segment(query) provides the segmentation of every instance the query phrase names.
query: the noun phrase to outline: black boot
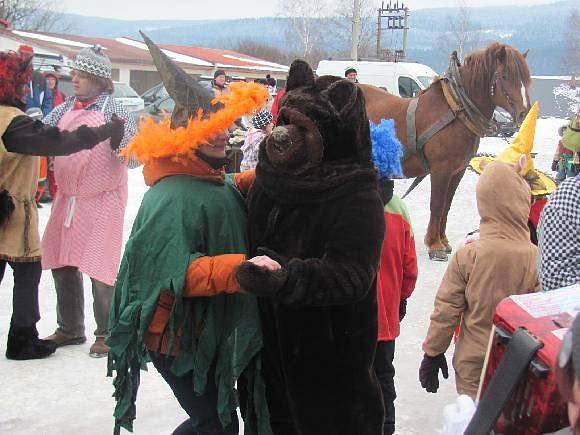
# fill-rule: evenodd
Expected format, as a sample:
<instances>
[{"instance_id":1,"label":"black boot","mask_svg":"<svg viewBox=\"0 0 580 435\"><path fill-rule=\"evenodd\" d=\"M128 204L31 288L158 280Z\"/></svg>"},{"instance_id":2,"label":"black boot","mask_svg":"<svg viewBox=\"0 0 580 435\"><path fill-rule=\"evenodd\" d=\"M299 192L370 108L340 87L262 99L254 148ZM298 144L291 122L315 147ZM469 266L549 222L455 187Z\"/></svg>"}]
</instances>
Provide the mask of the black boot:
<instances>
[{"instance_id":1,"label":"black boot","mask_svg":"<svg viewBox=\"0 0 580 435\"><path fill-rule=\"evenodd\" d=\"M54 353L56 349L56 347L53 343L38 339L38 332L34 326L23 328L16 328L11 326L8 336L6 354L6 358L14 360L22 360L39 359L47 357Z\"/></svg>"}]
</instances>

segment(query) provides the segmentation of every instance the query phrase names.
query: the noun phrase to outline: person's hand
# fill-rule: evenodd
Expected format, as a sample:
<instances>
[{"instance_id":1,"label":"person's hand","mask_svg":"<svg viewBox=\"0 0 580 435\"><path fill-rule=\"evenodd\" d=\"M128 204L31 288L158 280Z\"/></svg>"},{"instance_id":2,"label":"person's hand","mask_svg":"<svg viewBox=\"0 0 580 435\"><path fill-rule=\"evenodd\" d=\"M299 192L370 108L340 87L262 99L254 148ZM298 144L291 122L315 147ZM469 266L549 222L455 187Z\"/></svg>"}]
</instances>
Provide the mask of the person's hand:
<instances>
[{"instance_id":1,"label":"person's hand","mask_svg":"<svg viewBox=\"0 0 580 435\"><path fill-rule=\"evenodd\" d=\"M247 261L257 266L264 268L270 271L276 271L281 269L281 265L276 261L265 255L261 255L252 258Z\"/></svg>"},{"instance_id":2,"label":"person's hand","mask_svg":"<svg viewBox=\"0 0 580 435\"><path fill-rule=\"evenodd\" d=\"M441 370L444 380L449 378L447 362L444 353L443 353L436 356L432 357L425 354L420 366L419 373L419 378L421 385L427 392L436 393L439 387L439 377L438 379L439 370Z\"/></svg>"},{"instance_id":3,"label":"person's hand","mask_svg":"<svg viewBox=\"0 0 580 435\"><path fill-rule=\"evenodd\" d=\"M124 132L124 127L125 121L121 118L114 114L113 114L109 123L110 129L110 146L113 151L116 151L119 147L123 138Z\"/></svg>"},{"instance_id":4,"label":"person's hand","mask_svg":"<svg viewBox=\"0 0 580 435\"><path fill-rule=\"evenodd\" d=\"M402 321L406 315L407 299L400 299L399 312L399 321Z\"/></svg>"},{"instance_id":5,"label":"person's hand","mask_svg":"<svg viewBox=\"0 0 580 435\"><path fill-rule=\"evenodd\" d=\"M558 162L557 160L553 160L551 167L552 172L553 171L557 171L558 167Z\"/></svg>"}]
</instances>

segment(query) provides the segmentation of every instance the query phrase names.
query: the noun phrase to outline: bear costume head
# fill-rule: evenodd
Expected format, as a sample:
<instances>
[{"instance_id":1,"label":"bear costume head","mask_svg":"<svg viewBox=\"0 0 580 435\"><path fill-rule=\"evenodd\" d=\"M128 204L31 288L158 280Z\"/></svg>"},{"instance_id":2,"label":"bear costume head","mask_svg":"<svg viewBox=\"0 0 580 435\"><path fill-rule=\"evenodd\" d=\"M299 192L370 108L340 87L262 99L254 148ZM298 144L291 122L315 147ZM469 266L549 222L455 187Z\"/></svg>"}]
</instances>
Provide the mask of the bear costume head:
<instances>
[{"instance_id":1,"label":"bear costume head","mask_svg":"<svg viewBox=\"0 0 580 435\"><path fill-rule=\"evenodd\" d=\"M371 167L371 145L368 119L366 115L364 97L360 88L350 81L332 76L324 76L316 78L309 64L301 60L295 60L290 67L285 94L281 101L276 128L263 144L263 150L260 160L264 160L276 170L288 175L308 175L321 166L353 164Z\"/></svg>"}]
</instances>

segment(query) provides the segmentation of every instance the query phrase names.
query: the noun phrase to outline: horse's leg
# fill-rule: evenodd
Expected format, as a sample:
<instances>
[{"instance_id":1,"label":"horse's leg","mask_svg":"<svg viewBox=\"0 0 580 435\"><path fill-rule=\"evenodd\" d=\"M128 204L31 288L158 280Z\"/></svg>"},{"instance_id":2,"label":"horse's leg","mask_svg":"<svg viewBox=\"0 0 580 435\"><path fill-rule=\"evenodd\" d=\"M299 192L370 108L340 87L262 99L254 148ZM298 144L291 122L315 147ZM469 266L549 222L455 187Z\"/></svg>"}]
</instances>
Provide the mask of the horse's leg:
<instances>
[{"instance_id":1,"label":"horse's leg","mask_svg":"<svg viewBox=\"0 0 580 435\"><path fill-rule=\"evenodd\" d=\"M440 236L440 227L450 182L450 177L448 173L442 172L431 173L431 187L430 210L430 219L426 235L424 241L427 247L430 259L438 261L447 261L447 256L445 250L445 246L442 242Z\"/></svg>"},{"instance_id":2,"label":"horse's leg","mask_svg":"<svg viewBox=\"0 0 580 435\"><path fill-rule=\"evenodd\" d=\"M450 180L447 198L441 220L440 231L440 237L442 242L445 246L445 250L449 255L452 251L452 248L449 243L446 234L446 225L449 211L457 188L459 184L465 173L465 169L456 174L452 176L451 180Z\"/></svg>"}]
</instances>

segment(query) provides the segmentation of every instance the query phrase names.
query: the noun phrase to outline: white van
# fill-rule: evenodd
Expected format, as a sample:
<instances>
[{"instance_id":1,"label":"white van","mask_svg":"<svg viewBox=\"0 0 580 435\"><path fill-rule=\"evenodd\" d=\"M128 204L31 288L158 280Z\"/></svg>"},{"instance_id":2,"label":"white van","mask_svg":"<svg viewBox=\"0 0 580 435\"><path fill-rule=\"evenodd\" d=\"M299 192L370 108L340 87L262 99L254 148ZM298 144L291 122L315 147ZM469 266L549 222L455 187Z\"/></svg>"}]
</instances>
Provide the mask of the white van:
<instances>
[{"instance_id":1,"label":"white van","mask_svg":"<svg viewBox=\"0 0 580 435\"><path fill-rule=\"evenodd\" d=\"M356 69L359 83L370 84L381 88L395 95L402 97L409 98L413 97L429 86L437 74L434 70L427 66L419 63L399 62L359 61L347 61L323 60L319 62L316 74L320 76L325 75L332 75L343 77L345 70L352 67Z\"/></svg>"}]
</instances>

